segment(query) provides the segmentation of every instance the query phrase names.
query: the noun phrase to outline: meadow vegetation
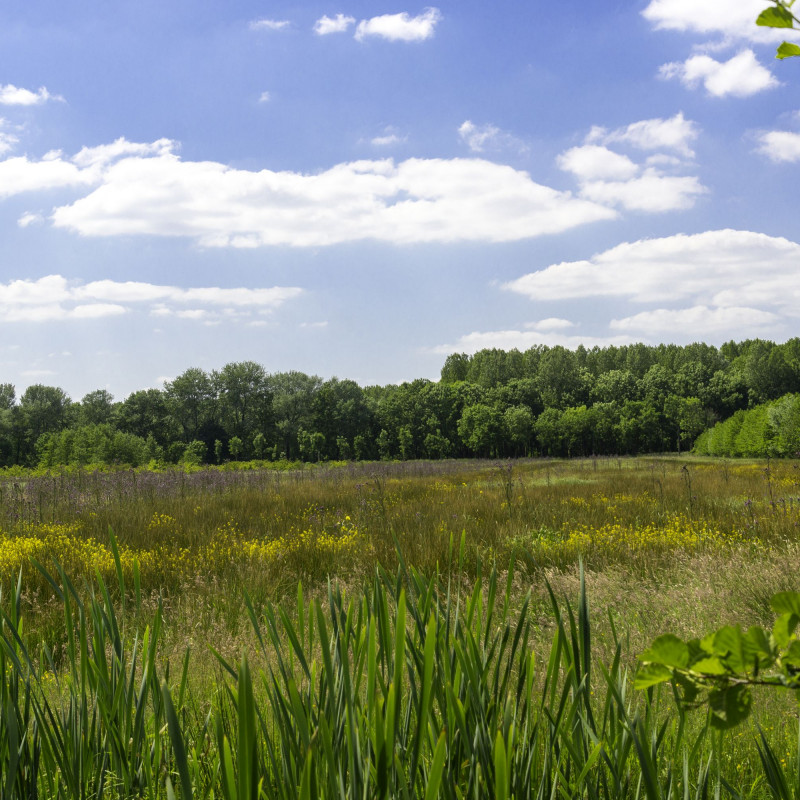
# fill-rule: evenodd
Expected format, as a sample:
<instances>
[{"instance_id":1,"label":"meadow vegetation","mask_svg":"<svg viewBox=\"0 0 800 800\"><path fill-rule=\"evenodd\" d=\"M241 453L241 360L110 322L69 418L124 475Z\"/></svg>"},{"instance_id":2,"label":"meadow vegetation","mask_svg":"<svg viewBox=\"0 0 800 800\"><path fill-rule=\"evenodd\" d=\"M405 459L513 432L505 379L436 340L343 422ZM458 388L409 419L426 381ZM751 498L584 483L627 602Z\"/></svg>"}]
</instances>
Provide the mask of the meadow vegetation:
<instances>
[{"instance_id":1,"label":"meadow vegetation","mask_svg":"<svg viewBox=\"0 0 800 800\"><path fill-rule=\"evenodd\" d=\"M800 470L793 461L735 461L665 457L626 459L340 463L284 470L259 468L89 472L9 473L0 480L0 580L2 595L0 797L59 797L430 797L699 797L716 790L733 797L770 797L764 752L771 753L789 787L798 787L798 718L792 698L771 690L755 691L753 717L733 732L710 729L705 712L676 708L667 685L633 690L638 655L667 630L684 640L727 624L772 626L771 595L797 589Z\"/></svg>"}]
</instances>

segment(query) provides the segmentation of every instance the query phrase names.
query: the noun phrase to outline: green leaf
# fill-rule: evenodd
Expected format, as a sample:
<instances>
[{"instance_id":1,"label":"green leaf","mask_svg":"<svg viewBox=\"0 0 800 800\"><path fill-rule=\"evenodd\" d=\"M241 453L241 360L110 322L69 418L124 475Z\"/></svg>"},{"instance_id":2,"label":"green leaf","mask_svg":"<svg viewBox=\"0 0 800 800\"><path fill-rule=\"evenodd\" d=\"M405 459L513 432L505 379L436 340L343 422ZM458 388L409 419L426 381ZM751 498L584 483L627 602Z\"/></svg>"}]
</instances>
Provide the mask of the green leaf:
<instances>
[{"instance_id":1,"label":"green leaf","mask_svg":"<svg viewBox=\"0 0 800 800\"><path fill-rule=\"evenodd\" d=\"M774 611L779 614L794 614L800 617L800 592L781 592L772 596L771 601L771 606ZM800 48L798 48L798 54L800 54Z\"/></svg>"},{"instance_id":2,"label":"green leaf","mask_svg":"<svg viewBox=\"0 0 800 800\"><path fill-rule=\"evenodd\" d=\"M741 629L737 626L724 626L718 630L714 637L714 653L721 658L727 668L735 672L744 672L747 668L744 655L743 639Z\"/></svg>"},{"instance_id":3,"label":"green leaf","mask_svg":"<svg viewBox=\"0 0 800 800\"><path fill-rule=\"evenodd\" d=\"M791 642L788 648L783 654L781 658L783 665L797 668L800 667L800 641L796 640Z\"/></svg>"},{"instance_id":4,"label":"green leaf","mask_svg":"<svg viewBox=\"0 0 800 800\"><path fill-rule=\"evenodd\" d=\"M707 675L712 675L716 676L728 674L729 672L718 657L708 657L697 661L691 665L692 672Z\"/></svg>"},{"instance_id":5,"label":"green leaf","mask_svg":"<svg viewBox=\"0 0 800 800\"><path fill-rule=\"evenodd\" d=\"M443 732L439 738L434 754L432 765L428 777L428 781L425 793L425 800L435 800L438 794L443 772L444 763L446 754L446 737Z\"/></svg>"},{"instance_id":6,"label":"green leaf","mask_svg":"<svg viewBox=\"0 0 800 800\"><path fill-rule=\"evenodd\" d=\"M792 634L798 622L798 616L793 613L785 613L778 617L775 622L773 628L773 637L776 644L779 648L785 648L791 640Z\"/></svg>"},{"instance_id":7,"label":"green leaf","mask_svg":"<svg viewBox=\"0 0 800 800\"><path fill-rule=\"evenodd\" d=\"M186 750L178 718L166 682L162 682L161 688L162 696L169 735L172 744L174 756L180 779L182 800L191 800L193 795Z\"/></svg>"},{"instance_id":8,"label":"green leaf","mask_svg":"<svg viewBox=\"0 0 800 800\"><path fill-rule=\"evenodd\" d=\"M793 28L793 19L791 14L788 10L781 6L776 6L768 8L761 12L756 21L756 25L777 28Z\"/></svg>"},{"instance_id":9,"label":"green leaf","mask_svg":"<svg viewBox=\"0 0 800 800\"><path fill-rule=\"evenodd\" d=\"M640 666L637 672L634 685L635 689L645 689L657 684L668 681L672 678L672 671L667 667L661 664L651 663Z\"/></svg>"},{"instance_id":10,"label":"green leaf","mask_svg":"<svg viewBox=\"0 0 800 800\"><path fill-rule=\"evenodd\" d=\"M782 59L790 57L800 56L800 47L796 44L787 42L783 42L777 49L776 54L776 59Z\"/></svg>"},{"instance_id":11,"label":"green leaf","mask_svg":"<svg viewBox=\"0 0 800 800\"><path fill-rule=\"evenodd\" d=\"M677 668L685 668L689 662L689 653L688 646L683 641L673 634L665 634L656 638L650 647L641 654L640 661L647 662Z\"/></svg>"},{"instance_id":12,"label":"green leaf","mask_svg":"<svg viewBox=\"0 0 800 800\"><path fill-rule=\"evenodd\" d=\"M732 686L709 691L708 700L711 712L711 726L719 729L729 729L739 724L749 716L751 710L752 696L748 687L741 685Z\"/></svg>"},{"instance_id":13,"label":"green leaf","mask_svg":"<svg viewBox=\"0 0 800 800\"><path fill-rule=\"evenodd\" d=\"M494 752L495 774L495 800L506 800L508 795L507 759L503 740L501 732L498 732L495 742Z\"/></svg>"}]
</instances>

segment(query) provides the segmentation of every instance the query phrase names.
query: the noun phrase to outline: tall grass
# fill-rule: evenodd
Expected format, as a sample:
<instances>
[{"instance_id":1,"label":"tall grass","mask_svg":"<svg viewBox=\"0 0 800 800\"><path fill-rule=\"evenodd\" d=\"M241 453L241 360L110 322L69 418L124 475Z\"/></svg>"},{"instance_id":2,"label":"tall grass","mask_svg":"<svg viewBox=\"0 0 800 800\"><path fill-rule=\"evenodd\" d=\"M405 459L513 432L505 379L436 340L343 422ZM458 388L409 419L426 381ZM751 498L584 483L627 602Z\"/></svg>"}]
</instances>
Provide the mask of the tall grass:
<instances>
[{"instance_id":1,"label":"tall grass","mask_svg":"<svg viewBox=\"0 0 800 800\"><path fill-rule=\"evenodd\" d=\"M0 798L223 797L229 800L309 798L642 798L767 797L763 779L747 782L722 755L731 742L712 737L700 718L689 718L657 691L634 695L622 643L616 639L610 661L603 662L594 650L588 597L582 575L576 603L549 593L553 625L548 647L538 652L531 647L536 624L531 595L517 597L512 570L502 580L495 569L463 587L463 542L459 558L430 577L400 561L395 574L378 569L363 590L349 594L330 582L325 597L306 600L300 584L293 604L244 601L257 646L233 662L219 654L214 690L206 696L194 695L191 654L187 650L176 673L158 659L163 617L159 606L143 630L126 629L129 606L142 607L139 583L127 584L119 556L115 555L117 604L100 576L80 593L62 569L53 575L38 567L58 598L68 636L66 657L60 666L46 646L32 652L21 613L23 585L2 599L0 769ZM791 775L765 737L759 746L764 769L791 788Z\"/></svg>"},{"instance_id":2,"label":"tall grass","mask_svg":"<svg viewBox=\"0 0 800 800\"><path fill-rule=\"evenodd\" d=\"M72 574L90 575L96 565L107 579L115 570L106 535L109 527L115 531L128 575L134 558L139 560L144 590L174 591L200 577L236 589L247 588L257 599L292 594L297 581L323 583L330 574L363 578L377 561L392 569L396 566L395 538L408 561L427 573L446 560L451 535L466 534L469 555L464 567L474 576L477 553L506 565L514 557L530 571L571 568L581 554L588 569L601 570L613 564L637 562L644 571L673 560L675 552L719 551L734 546L765 548L796 542L800 518L800 475L794 462L731 464L678 459L588 459L575 462L544 460L513 463L463 462L350 465L292 472L256 471L69 473L0 479L0 578L8 584L23 566L31 591L39 577L28 566L30 556L43 560L54 554Z\"/></svg>"}]
</instances>

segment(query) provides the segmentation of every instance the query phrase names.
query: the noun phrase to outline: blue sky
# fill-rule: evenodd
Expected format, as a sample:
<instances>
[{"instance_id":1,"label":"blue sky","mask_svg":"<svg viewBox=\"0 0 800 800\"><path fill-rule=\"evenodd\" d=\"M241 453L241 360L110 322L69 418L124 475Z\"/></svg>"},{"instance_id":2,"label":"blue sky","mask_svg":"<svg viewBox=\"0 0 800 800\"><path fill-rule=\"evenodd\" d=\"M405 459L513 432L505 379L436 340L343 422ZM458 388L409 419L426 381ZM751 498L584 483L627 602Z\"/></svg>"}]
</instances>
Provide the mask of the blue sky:
<instances>
[{"instance_id":1,"label":"blue sky","mask_svg":"<svg viewBox=\"0 0 800 800\"><path fill-rule=\"evenodd\" d=\"M753 25L765 0L603 0L573 8L545 2L443 2L427 7L394 2L167 2L0 2L0 379L22 390L33 382L61 386L75 398L104 387L118 398L175 377L190 366L211 370L231 361L256 360L271 372L289 370L351 378L363 385L437 376L447 353L548 344L708 341L762 337L782 341L799 333L800 255L796 189L800 156L800 60L774 60L780 33Z\"/></svg>"}]
</instances>

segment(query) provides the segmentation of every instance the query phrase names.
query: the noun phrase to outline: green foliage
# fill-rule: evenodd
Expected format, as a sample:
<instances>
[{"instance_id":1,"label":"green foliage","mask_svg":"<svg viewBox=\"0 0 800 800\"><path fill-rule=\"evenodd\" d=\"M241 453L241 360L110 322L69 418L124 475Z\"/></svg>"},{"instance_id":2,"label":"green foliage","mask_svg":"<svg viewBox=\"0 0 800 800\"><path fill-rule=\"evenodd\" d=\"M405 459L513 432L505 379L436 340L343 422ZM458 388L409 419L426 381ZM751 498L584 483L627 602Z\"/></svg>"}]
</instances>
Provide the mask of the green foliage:
<instances>
[{"instance_id":1,"label":"green foliage","mask_svg":"<svg viewBox=\"0 0 800 800\"><path fill-rule=\"evenodd\" d=\"M205 443L198 440L194 440L185 446L181 459L181 463L186 466L199 466L205 459L207 451L207 447Z\"/></svg>"},{"instance_id":2,"label":"green foliage","mask_svg":"<svg viewBox=\"0 0 800 800\"><path fill-rule=\"evenodd\" d=\"M502 581L495 568L472 586L462 586L463 543L444 573L427 577L402 562L394 575L380 569L352 598L330 583L325 598L307 601L299 584L294 604L258 606L244 598L256 652L243 653L236 667L217 652L220 670L207 698L193 695L191 654L187 649L174 676L157 655L166 642L161 601L144 630L128 629L128 611L146 620L135 577L131 595L117 558L117 584L113 589L97 579L93 590L80 594L61 568L54 576L40 568L55 596L68 635L64 659L57 663L47 648L38 658L30 647L22 616L22 584L0 610L0 696L4 723L0 730L0 789L3 799L44 796L54 800L95 797L254 800L401 798L428 800L468 797L484 800L529 797L639 798L634 786L646 786L646 797L685 797L696 788L692 774L706 762L703 738L689 740L683 722L667 731L650 699L637 705L631 694L619 642L608 665L596 662L584 578L575 607L549 590L552 640L539 659L530 646L537 615L529 594L515 606L513 571ZM713 781L706 768L699 797L724 784L719 774Z\"/></svg>"},{"instance_id":3,"label":"green foliage","mask_svg":"<svg viewBox=\"0 0 800 800\"><path fill-rule=\"evenodd\" d=\"M752 713L752 686L770 686L792 690L800 702L800 638L796 632L800 618L800 592L784 592L773 595L771 604L778 616L770 632L755 625L744 632L739 626L725 626L701 639L691 639L685 642L672 634L660 635L639 657L642 664L636 675L635 688L645 689L671 680L677 701L684 707L707 706L710 723L714 728L725 729L736 727Z\"/></svg>"},{"instance_id":4,"label":"green foliage","mask_svg":"<svg viewBox=\"0 0 800 800\"><path fill-rule=\"evenodd\" d=\"M756 25L778 28L795 28L800 21L790 10L794 4L794 0L772 0L774 5L761 12L756 21ZM777 48L776 58L781 59L800 55L800 48L795 44L784 42Z\"/></svg>"},{"instance_id":5,"label":"green foliage","mask_svg":"<svg viewBox=\"0 0 800 800\"><path fill-rule=\"evenodd\" d=\"M777 400L759 405L747 410L738 411L728 419L705 431L696 441L694 451L702 455L755 458L773 456L796 457L800 450L800 394L787 394Z\"/></svg>"},{"instance_id":6,"label":"green foliage","mask_svg":"<svg viewBox=\"0 0 800 800\"><path fill-rule=\"evenodd\" d=\"M632 454L687 450L711 423L800 390L800 338L781 344L760 340L728 343L721 348L696 343L688 346L640 344L589 349L537 346L525 351L492 349L450 356L444 364L440 382L421 379L397 385L361 387L352 380L325 380L298 372L269 374L255 362L234 362L210 373L194 366L166 384L164 390L142 390L117 403L105 389L90 392L74 404L61 389L37 385L29 388L17 402L14 386L0 383L0 465L143 463L154 461L180 462L187 445L195 440L206 445L203 461L259 459L354 460L438 459L491 456L503 458L541 453L556 456ZM790 455L797 450L796 411L788 407L769 411L770 419L738 419L737 436L742 431L741 454ZM148 441L146 455L138 455L134 439L118 439L113 448L97 445L83 428L106 425L116 432ZM734 452L735 446L721 447L715 434L703 437L700 449L711 447L710 452ZM762 443L764 434L785 426L788 432Z\"/></svg>"}]
</instances>

